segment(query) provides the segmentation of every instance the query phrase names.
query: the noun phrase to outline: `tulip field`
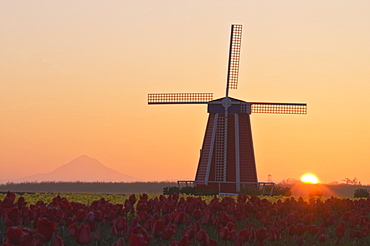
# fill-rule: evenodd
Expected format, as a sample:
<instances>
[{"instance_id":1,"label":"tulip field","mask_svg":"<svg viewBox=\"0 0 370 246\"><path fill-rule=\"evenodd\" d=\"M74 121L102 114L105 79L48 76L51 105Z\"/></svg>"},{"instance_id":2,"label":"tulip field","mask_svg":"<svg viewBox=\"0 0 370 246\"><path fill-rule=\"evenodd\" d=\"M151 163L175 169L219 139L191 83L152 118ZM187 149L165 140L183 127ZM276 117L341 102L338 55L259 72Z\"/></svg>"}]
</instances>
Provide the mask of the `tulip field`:
<instances>
[{"instance_id":1,"label":"tulip field","mask_svg":"<svg viewBox=\"0 0 370 246\"><path fill-rule=\"evenodd\" d=\"M370 245L370 199L321 198L269 197L248 196L244 194L233 197L227 196L181 196L176 193L170 196L141 194L133 195L65 194L25 194L21 196L9 192L0 196L0 241L4 246L17 245L48 245L53 246L68 245L106 245L110 246L135 245L169 245L173 246L202 245Z\"/></svg>"}]
</instances>

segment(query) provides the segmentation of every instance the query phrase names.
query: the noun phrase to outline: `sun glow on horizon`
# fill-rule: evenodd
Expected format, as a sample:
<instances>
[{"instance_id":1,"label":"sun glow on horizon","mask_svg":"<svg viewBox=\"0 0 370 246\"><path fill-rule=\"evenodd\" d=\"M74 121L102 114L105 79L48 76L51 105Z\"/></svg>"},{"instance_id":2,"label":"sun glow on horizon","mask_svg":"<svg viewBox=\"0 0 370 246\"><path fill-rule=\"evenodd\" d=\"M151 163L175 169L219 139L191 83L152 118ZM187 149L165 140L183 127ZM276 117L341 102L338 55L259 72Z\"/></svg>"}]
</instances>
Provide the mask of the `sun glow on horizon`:
<instances>
[{"instance_id":1,"label":"sun glow on horizon","mask_svg":"<svg viewBox=\"0 0 370 246\"><path fill-rule=\"evenodd\" d=\"M316 184L319 183L319 179L313 174L308 173L303 175L302 174L301 180L300 178L301 182L308 183Z\"/></svg>"}]
</instances>

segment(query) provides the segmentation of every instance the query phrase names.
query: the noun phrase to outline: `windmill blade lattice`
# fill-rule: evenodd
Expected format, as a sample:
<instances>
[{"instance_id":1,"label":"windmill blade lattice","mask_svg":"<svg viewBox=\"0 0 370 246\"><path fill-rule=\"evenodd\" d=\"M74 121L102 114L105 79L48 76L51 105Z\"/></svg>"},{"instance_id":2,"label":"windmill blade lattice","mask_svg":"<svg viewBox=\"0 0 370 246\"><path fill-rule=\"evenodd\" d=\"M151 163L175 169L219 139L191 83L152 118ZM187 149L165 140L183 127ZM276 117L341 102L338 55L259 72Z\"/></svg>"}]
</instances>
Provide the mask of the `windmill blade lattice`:
<instances>
[{"instance_id":1,"label":"windmill blade lattice","mask_svg":"<svg viewBox=\"0 0 370 246\"><path fill-rule=\"evenodd\" d=\"M307 114L307 104L303 103L278 103L258 102L245 102L241 104L240 112L243 113L249 113L247 114L256 113L261 113L282 114Z\"/></svg>"},{"instance_id":2,"label":"windmill blade lattice","mask_svg":"<svg viewBox=\"0 0 370 246\"><path fill-rule=\"evenodd\" d=\"M212 100L213 98L213 93L150 93L152 94L148 94L148 104L205 104Z\"/></svg>"},{"instance_id":3,"label":"windmill blade lattice","mask_svg":"<svg viewBox=\"0 0 370 246\"><path fill-rule=\"evenodd\" d=\"M232 25L231 30L230 44L229 53L228 74L227 75L227 92L228 94L228 89L237 89L238 80L239 66L240 55L241 45L242 29L242 25Z\"/></svg>"}]
</instances>

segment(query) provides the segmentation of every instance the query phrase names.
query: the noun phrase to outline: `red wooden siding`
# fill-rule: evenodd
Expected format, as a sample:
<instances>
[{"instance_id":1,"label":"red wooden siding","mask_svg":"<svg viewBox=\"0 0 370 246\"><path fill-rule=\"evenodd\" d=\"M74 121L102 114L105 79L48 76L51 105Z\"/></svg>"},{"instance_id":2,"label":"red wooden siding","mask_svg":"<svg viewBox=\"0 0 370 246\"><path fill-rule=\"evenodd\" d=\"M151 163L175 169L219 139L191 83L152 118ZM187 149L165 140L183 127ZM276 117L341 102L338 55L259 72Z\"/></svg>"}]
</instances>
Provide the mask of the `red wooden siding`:
<instances>
[{"instance_id":1,"label":"red wooden siding","mask_svg":"<svg viewBox=\"0 0 370 246\"><path fill-rule=\"evenodd\" d=\"M239 134L239 138L240 182L258 182L257 177L254 153L250 119L249 114L240 114L238 116ZM220 192L229 193L236 193L236 171L237 173L236 166L235 125L235 114L228 114L228 128L227 153L226 182L234 182L232 183L213 183L215 180L215 146L213 146L214 152L213 150L209 178L209 185ZM210 154L212 133L214 124L215 114L211 113L209 116L201 154L199 161L195 180L199 183L206 183L206 174L208 158ZM218 115L222 117L222 114Z\"/></svg>"},{"instance_id":2,"label":"red wooden siding","mask_svg":"<svg viewBox=\"0 0 370 246\"><path fill-rule=\"evenodd\" d=\"M208 159L210 152L212 133L212 131L214 123L215 114L209 114L207 125L203 142L202 149L199 161L195 179L196 181L200 181L204 182L206 178L207 165Z\"/></svg>"},{"instance_id":3,"label":"red wooden siding","mask_svg":"<svg viewBox=\"0 0 370 246\"><path fill-rule=\"evenodd\" d=\"M239 135L240 141L240 176L241 182L257 182L257 176L255 160L253 144L250 119L250 114L239 114L239 127L240 131Z\"/></svg>"}]
</instances>

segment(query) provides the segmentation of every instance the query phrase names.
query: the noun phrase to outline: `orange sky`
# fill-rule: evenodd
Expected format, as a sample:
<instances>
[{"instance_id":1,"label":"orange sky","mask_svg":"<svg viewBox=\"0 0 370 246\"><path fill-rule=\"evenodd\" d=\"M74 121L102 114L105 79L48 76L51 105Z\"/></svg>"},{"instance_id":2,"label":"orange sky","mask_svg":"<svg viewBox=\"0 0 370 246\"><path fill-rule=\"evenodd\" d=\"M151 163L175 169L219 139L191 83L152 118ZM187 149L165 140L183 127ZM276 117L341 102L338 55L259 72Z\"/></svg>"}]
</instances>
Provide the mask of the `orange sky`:
<instances>
[{"instance_id":1,"label":"orange sky","mask_svg":"<svg viewBox=\"0 0 370 246\"><path fill-rule=\"evenodd\" d=\"M251 118L259 180L265 181L270 173L274 182L289 178L299 179L304 172L315 173L323 183L357 177L363 184L370 184L370 129L370 14L370 1L325 0L317 1L288 0L284 1L216 1L212 0L194 1L55 1L0 1L0 180L16 178L52 170L83 154L96 158L104 164L125 174L148 180L194 179L207 118L206 105L147 106L147 92L213 92L215 98L224 96L230 24L235 23L243 24L243 33L238 90L232 90L230 96L249 101L308 102L308 115L273 115L253 114Z\"/></svg>"}]
</instances>

